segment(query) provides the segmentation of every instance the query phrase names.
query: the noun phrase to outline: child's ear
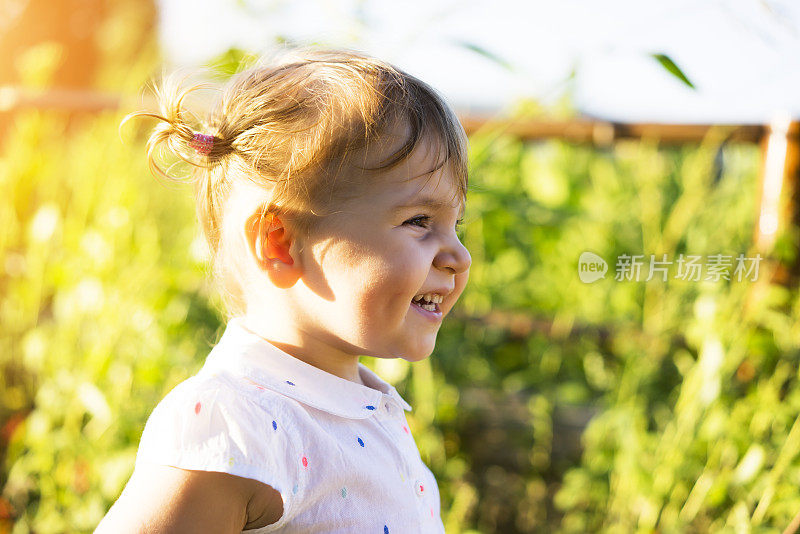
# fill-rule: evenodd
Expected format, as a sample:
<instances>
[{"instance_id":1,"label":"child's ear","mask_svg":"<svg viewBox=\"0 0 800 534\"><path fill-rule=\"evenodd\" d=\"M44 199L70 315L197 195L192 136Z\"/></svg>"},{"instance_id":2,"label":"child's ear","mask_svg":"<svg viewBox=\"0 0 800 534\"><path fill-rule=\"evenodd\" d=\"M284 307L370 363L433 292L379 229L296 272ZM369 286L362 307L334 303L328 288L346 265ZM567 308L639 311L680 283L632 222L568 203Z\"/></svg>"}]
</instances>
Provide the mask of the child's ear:
<instances>
[{"instance_id":1,"label":"child's ear","mask_svg":"<svg viewBox=\"0 0 800 534\"><path fill-rule=\"evenodd\" d=\"M292 239L291 234L277 215L270 213L265 214L259 210L248 217L245 227L245 236L250 252L256 260L260 268L267 273L274 285L281 288L287 288L293 286L301 276L300 269L290 254Z\"/></svg>"}]
</instances>

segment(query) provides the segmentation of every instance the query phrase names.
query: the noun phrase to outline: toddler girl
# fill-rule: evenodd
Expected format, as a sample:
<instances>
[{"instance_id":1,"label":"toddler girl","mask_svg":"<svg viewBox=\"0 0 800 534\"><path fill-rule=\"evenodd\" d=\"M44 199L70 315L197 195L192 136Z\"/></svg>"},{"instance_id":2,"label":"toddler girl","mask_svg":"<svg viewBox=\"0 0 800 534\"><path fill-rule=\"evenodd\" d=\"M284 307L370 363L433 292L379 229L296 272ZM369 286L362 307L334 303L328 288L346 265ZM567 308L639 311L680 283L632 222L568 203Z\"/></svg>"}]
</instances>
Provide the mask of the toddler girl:
<instances>
[{"instance_id":1,"label":"toddler girl","mask_svg":"<svg viewBox=\"0 0 800 534\"><path fill-rule=\"evenodd\" d=\"M467 147L465 134L453 112L427 84L381 61L347 51L304 49L237 75L227 84L205 126L191 129L181 103L188 91L171 77L158 90L161 114L136 113L161 119L147 145L152 170L166 176L153 157L162 144L194 165L198 212L230 318L223 335L197 374L176 386L154 409L142 434L133 474L121 496L98 527L98 532L253 532L409 534L443 532L437 483L420 456L404 415L411 408L391 386L358 361L360 356L418 361L431 355L441 323L465 287L471 259L457 235L467 189Z\"/></svg>"}]
</instances>

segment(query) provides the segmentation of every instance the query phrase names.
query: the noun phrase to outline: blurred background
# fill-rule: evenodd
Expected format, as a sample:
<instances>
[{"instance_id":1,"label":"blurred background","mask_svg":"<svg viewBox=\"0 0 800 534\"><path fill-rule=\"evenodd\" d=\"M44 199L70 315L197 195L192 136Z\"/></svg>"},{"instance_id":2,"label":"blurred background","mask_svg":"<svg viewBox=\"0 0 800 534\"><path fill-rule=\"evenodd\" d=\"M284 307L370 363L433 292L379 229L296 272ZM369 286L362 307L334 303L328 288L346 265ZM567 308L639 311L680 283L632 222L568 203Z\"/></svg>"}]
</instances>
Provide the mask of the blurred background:
<instances>
[{"instance_id":1,"label":"blurred background","mask_svg":"<svg viewBox=\"0 0 800 534\"><path fill-rule=\"evenodd\" d=\"M800 524L800 375L798 166L800 162L800 8L786 0L639 2L384 1L122 0L2 0L0 9L0 358L0 533L91 532L119 495L131 472L146 417L167 392L197 371L224 328L221 304L207 282L209 264L196 227L191 189L157 182L147 168L144 143L151 124L141 120L117 131L123 115L152 104L146 84L171 68L210 66L222 80L249 59L276 46L313 43L356 48L395 63L441 90L457 110L471 138L471 178L463 238L474 259L469 286L441 330L435 353L424 363L365 359L415 407L408 415L424 459L439 480L447 533L632 532L795 532ZM586 284L579 275L579 257L589 251L608 263L605 277ZM679 259L698 256L703 269L699 277L683 276ZM643 256L639 278L619 267L622 256ZM739 255L759 268L741 277L735 272ZM666 258L668 270L649 277L649 266ZM713 256L728 262L725 270L712 270Z\"/></svg>"}]
</instances>

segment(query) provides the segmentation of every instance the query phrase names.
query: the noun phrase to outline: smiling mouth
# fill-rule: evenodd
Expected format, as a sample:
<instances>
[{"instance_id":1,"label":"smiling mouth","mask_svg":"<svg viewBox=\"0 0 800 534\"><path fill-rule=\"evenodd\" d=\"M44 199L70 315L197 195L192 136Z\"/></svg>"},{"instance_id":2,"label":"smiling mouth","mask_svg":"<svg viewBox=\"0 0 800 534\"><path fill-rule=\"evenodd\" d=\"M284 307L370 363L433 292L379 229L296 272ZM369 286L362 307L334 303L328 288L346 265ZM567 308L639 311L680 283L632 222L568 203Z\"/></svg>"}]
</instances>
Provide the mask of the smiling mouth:
<instances>
[{"instance_id":1,"label":"smiling mouth","mask_svg":"<svg viewBox=\"0 0 800 534\"><path fill-rule=\"evenodd\" d=\"M426 311L434 313L440 313L439 305L443 300L442 295L435 293L426 293L415 296L412 300L412 304Z\"/></svg>"}]
</instances>

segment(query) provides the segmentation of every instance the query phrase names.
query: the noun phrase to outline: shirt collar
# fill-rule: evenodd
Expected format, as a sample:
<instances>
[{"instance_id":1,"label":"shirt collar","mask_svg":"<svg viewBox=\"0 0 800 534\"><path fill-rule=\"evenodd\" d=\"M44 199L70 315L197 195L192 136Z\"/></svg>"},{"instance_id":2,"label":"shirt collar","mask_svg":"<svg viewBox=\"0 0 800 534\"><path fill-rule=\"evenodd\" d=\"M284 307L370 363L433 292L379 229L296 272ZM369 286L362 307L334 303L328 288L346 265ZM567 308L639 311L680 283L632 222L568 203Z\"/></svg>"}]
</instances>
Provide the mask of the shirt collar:
<instances>
[{"instance_id":1,"label":"shirt collar","mask_svg":"<svg viewBox=\"0 0 800 534\"><path fill-rule=\"evenodd\" d=\"M261 386L273 390L307 405L338 416L358 419L367 418L380 408L384 397L409 412L412 408L399 394L393 386L383 380L362 363L358 363L360 376L366 387L322 370L290 355L244 327L240 317L230 319L218 344L212 349L203 367L202 372L233 371Z\"/></svg>"}]
</instances>

